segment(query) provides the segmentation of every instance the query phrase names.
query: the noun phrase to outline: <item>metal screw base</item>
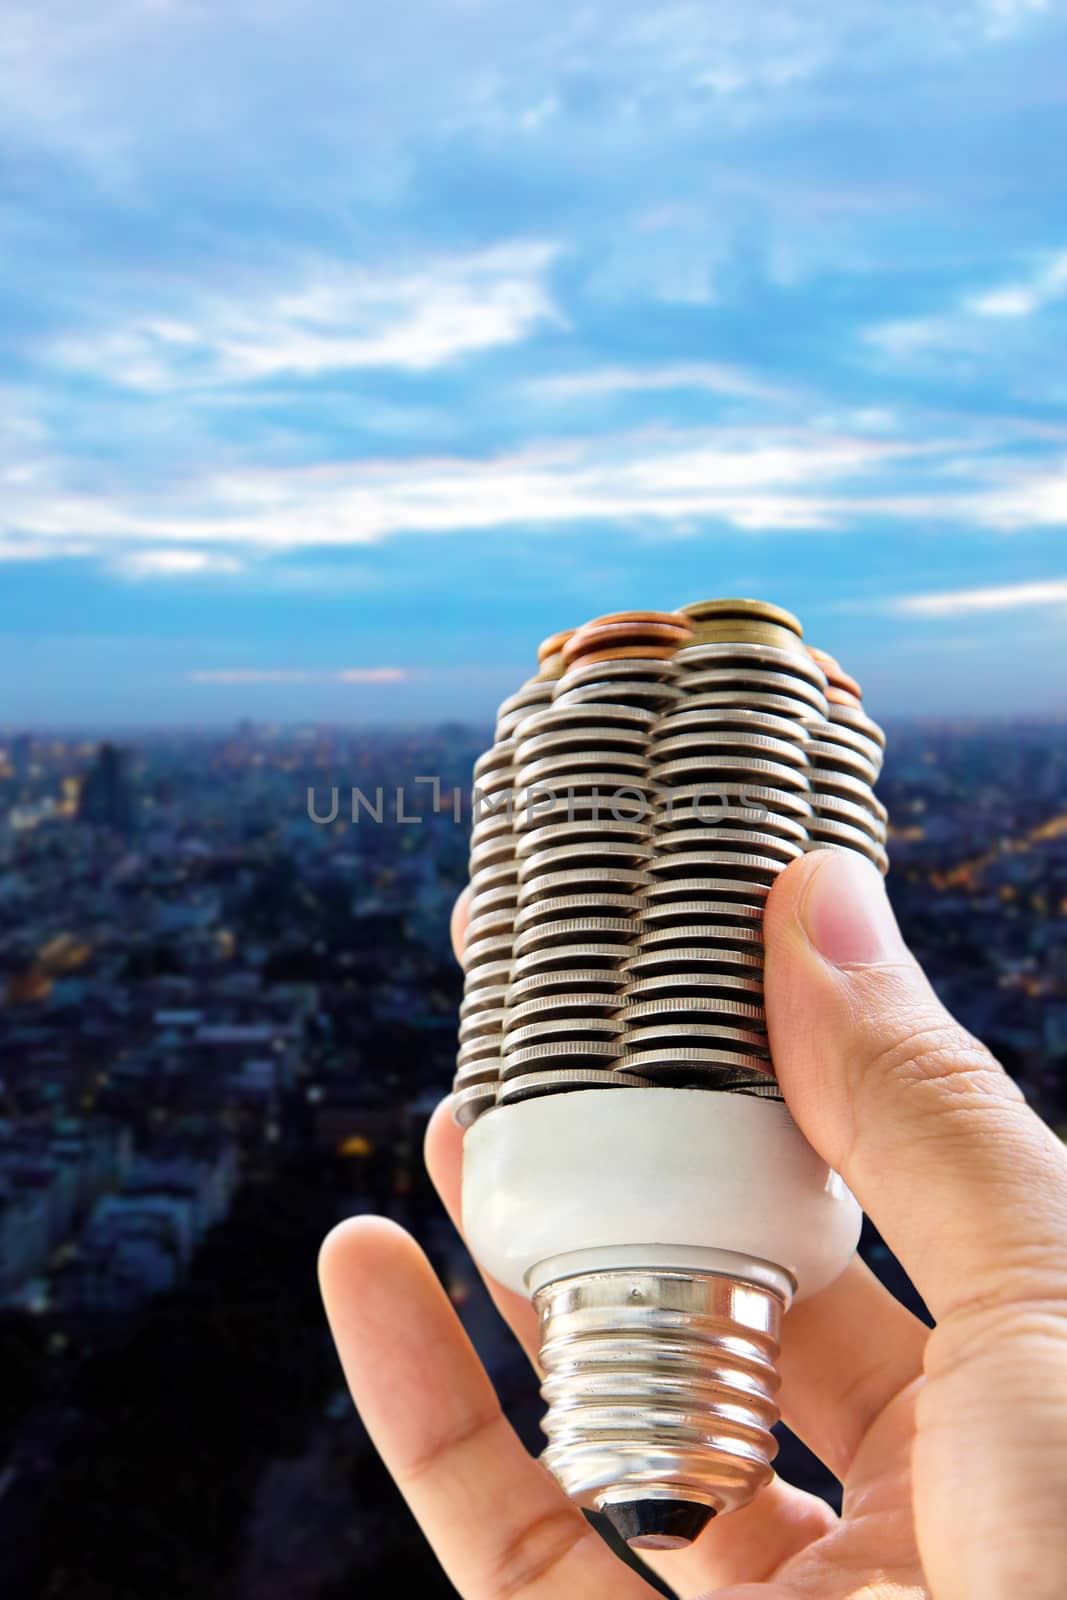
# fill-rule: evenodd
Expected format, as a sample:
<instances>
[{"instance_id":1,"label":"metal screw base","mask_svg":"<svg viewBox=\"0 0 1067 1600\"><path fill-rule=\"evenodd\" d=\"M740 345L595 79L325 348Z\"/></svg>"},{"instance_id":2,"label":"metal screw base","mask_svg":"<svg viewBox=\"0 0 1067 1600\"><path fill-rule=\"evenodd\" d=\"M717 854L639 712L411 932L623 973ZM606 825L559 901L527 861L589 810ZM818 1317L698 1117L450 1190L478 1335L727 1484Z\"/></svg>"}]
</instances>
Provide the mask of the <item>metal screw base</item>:
<instances>
[{"instance_id":1,"label":"metal screw base","mask_svg":"<svg viewBox=\"0 0 1067 1600\"><path fill-rule=\"evenodd\" d=\"M678 1548L690 1544L713 1515L744 1506L772 1477L777 1444L770 1430L778 1419L776 1362L784 1300L773 1290L742 1279L709 1273L641 1269L593 1271L545 1284L533 1297L540 1317L540 1360L546 1376L541 1390L549 1409L542 1425L549 1441L543 1459L570 1497L604 1512L624 1538L637 1547Z\"/></svg>"}]
</instances>

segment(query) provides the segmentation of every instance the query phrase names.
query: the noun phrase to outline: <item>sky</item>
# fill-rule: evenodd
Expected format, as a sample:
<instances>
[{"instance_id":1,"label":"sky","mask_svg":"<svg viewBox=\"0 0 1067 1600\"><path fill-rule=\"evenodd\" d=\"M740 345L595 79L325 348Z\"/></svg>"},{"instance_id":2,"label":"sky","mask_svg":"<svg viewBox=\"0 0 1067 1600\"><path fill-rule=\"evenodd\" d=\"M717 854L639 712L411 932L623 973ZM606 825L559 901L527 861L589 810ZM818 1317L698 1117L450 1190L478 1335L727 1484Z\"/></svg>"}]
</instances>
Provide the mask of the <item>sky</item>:
<instances>
[{"instance_id":1,"label":"sky","mask_svg":"<svg viewBox=\"0 0 1067 1600\"><path fill-rule=\"evenodd\" d=\"M789 607L864 685L875 716L1067 713L1067 16L1061 0L671 0L532 5L520 0L151 0L0 0L0 726L136 725L271 719L480 720L532 670L539 638L607 610L676 606L711 595L755 595Z\"/></svg>"}]
</instances>

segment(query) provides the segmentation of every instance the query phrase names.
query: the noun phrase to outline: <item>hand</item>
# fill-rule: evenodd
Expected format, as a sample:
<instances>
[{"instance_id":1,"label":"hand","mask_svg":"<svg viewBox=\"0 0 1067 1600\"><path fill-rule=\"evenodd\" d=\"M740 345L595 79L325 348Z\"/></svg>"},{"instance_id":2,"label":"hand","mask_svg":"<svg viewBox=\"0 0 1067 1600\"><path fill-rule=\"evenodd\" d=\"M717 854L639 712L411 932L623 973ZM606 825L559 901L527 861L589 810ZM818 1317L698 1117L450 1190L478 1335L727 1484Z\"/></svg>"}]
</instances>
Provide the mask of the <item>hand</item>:
<instances>
[{"instance_id":1,"label":"hand","mask_svg":"<svg viewBox=\"0 0 1067 1600\"><path fill-rule=\"evenodd\" d=\"M889 1295L858 1258L832 1287L787 1314L781 1365L783 1418L843 1482L843 1515L777 1479L746 1508L713 1523L690 1549L651 1562L682 1598L715 1593L722 1600L1003 1600L1061 1600L1067 1586L1067 1154L985 1049L948 1016L904 947L878 874L857 856L823 850L792 864L776 882L766 913L766 1005L774 1058L787 1103L812 1145L847 1181L922 1293L937 1323L932 1333ZM516 1438L441 1287L412 1239L384 1219L357 1219L335 1229L322 1248L321 1281L328 1315L354 1399L374 1440L458 1591L471 1600L650 1600L651 1586L620 1563ZM427 1162L445 1204L458 1226L461 1142L445 1103L427 1131ZM496 1303L535 1362L537 1323L526 1300L490 1283ZM453 920L454 942L461 947L467 907L462 897Z\"/></svg>"}]
</instances>

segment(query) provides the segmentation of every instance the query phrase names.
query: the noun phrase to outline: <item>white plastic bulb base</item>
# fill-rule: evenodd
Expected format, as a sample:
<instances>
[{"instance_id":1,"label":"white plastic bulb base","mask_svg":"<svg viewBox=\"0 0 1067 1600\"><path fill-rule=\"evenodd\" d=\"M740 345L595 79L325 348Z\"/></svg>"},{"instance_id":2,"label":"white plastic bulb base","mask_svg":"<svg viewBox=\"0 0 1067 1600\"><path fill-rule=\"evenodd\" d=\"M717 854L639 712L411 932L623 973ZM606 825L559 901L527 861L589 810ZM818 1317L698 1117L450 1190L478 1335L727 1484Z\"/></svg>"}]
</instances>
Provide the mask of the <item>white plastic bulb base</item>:
<instances>
[{"instance_id":1,"label":"white plastic bulb base","mask_svg":"<svg viewBox=\"0 0 1067 1600\"><path fill-rule=\"evenodd\" d=\"M823 1289L843 1271L858 1242L861 1213L847 1186L809 1147L781 1101L705 1090L644 1088L576 1091L494 1108L471 1125L464 1139L463 1217L468 1244L482 1268L508 1287L531 1296L539 1312L548 1466L576 1502L605 1512L622 1536L638 1547L675 1548L689 1543L714 1515L745 1505L773 1475L776 1369L783 1314L792 1301Z\"/></svg>"}]
</instances>

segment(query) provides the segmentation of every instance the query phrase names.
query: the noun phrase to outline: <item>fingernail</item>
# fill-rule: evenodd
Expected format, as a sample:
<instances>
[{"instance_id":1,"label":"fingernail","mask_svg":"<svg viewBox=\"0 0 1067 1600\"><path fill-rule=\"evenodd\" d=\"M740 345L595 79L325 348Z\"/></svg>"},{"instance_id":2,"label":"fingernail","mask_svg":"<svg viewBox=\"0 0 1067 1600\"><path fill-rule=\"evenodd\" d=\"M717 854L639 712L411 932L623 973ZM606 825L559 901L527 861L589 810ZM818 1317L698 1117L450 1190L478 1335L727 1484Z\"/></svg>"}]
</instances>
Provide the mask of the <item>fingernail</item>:
<instances>
[{"instance_id":1,"label":"fingernail","mask_svg":"<svg viewBox=\"0 0 1067 1600\"><path fill-rule=\"evenodd\" d=\"M880 874L872 864L853 851L831 849L819 852L819 866L812 872L798 913L809 939L824 959L838 966L873 963L900 958L905 948Z\"/></svg>"}]
</instances>

